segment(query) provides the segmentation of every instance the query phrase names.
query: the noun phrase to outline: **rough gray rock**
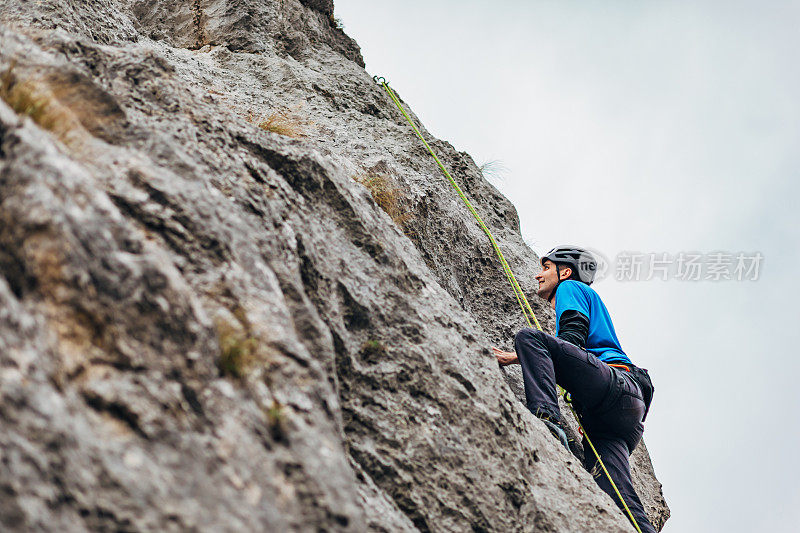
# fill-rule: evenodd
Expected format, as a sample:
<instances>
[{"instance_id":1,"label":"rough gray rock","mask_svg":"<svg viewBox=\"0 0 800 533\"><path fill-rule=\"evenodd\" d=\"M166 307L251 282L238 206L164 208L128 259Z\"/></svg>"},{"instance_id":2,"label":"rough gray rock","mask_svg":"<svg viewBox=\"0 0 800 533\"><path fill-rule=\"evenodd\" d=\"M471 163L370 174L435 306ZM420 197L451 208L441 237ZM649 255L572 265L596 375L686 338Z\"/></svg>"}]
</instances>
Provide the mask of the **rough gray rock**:
<instances>
[{"instance_id":1,"label":"rough gray rock","mask_svg":"<svg viewBox=\"0 0 800 533\"><path fill-rule=\"evenodd\" d=\"M365 72L358 47L335 26L330 1L277 0L42 2L0 0L0 70L18 92L36 93L48 105L32 119L0 100L0 477L0 522L5 530L268 531L632 531L631 527L580 465L518 401L519 378L499 370L487 347L505 345L524 323L491 248L385 94ZM537 258L520 238L515 207L482 177L471 158L442 141L430 139L494 233L529 297L534 294ZM637 485L656 524L669 514L643 444L633 458ZM399 188L404 216L393 221L354 176L382 176ZM261 129L254 124L273 116L287 117L306 134L297 140ZM542 301L531 300L544 325L552 325L552 314Z\"/></svg>"}]
</instances>

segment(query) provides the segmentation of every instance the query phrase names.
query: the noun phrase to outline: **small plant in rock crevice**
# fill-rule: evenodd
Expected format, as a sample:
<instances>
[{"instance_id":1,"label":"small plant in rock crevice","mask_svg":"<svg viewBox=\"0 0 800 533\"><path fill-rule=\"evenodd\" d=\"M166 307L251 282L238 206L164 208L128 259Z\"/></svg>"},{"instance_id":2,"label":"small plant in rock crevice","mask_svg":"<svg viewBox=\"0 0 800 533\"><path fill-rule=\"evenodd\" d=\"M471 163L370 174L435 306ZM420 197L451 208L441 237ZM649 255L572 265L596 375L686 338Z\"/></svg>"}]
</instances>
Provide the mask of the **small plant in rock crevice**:
<instances>
[{"instance_id":1,"label":"small plant in rock crevice","mask_svg":"<svg viewBox=\"0 0 800 533\"><path fill-rule=\"evenodd\" d=\"M267 424L270 434L275 441L284 442L287 440L288 433L286 425L286 410L284 406L276 400L273 400L272 404L264 410L265 415L267 420Z\"/></svg>"},{"instance_id":2,"label":"small plant in rock crevice","mask_svg":"<svg viewBox=\"0 0 800 533\"><path fill-rule=\"evenodd\" d=\"M332 13L328 14L328 19L331 27L333 27L339 30L344 31L344 25L342 21L339 17L337 17Z\"/></svg>"},{"instance_id":3,"label":"small plant in rock crevice","mask_svg":"<svg viewBox=\"0 0 800 533\"><path fill-rule=\"evenodd\" d=\"M248 113L247 120L255 125L262 130L298 139L308 136L309 132L314 125L314 123L302 117L298 114L299 106L293 106L292 108L283 110L275 111L266 116L257 116L252 112Z\"/></svg>"},{"instance_id":4,"label":"small plant in rock crevice","mask_svg":"<svg viewBox=\"0 0 800 533\"><path fill-rule=\"evenodd\" d=\"M479 166L479 170L484 178L488 181L495 182L503 181L508 171L508 169L501 160L492 160L485 162Z\"/></svg>"},{"instance_id":5,"label":"small plant in rock crevice","mask_svg":"<svg viewBox=\"0 0 800 533\"><path fill-rule=\"evenodd\" d=\"M220 352L217 365L221 375L240 379L246 376L249 369L255 361L258 344L257 339L224 321L219 321L216 326Z\"/></svg>"},{"instance_id":6,"label":"small plant in rock crevice","mask_svg":"<svg viewBox=\"0 0 800 533\"><path fill-rule=\"evenodd\" d=\"M0 98L8 104L17 114L30 117L34 122L44 129L62 135L70 128L71 118L67 112L62 109L45 85L31 80L19 80L14 72L15 63L12 63L0 76Z\"/></svg>"},{"instance_id":7,"label":"small plant in rock crevice","mask_svg":"<svg viewBox=\"0 0 800 533\"><path fill-rule=\"evenodd\" d=\"M384 344L376 340L367 340L361 347L359 354L362 360L368 363L375 364L387 358L387 350Z\"/></svg>"},{"instance_id":8,"label":"small plant in rock crevice","mask_svg":"<svg viewBox=\"0 0 800 533\"><path fill-rule=\"evenodd\" d=\"M368 189L377 205L388 214L395 223L402 228L410 220L411 216L402 206L405 196L401 190L395 186L392 180L389 176L378 173L369 172L354 176L353 179L357 182L363 185Z\"/></svg>"}]
</instances>

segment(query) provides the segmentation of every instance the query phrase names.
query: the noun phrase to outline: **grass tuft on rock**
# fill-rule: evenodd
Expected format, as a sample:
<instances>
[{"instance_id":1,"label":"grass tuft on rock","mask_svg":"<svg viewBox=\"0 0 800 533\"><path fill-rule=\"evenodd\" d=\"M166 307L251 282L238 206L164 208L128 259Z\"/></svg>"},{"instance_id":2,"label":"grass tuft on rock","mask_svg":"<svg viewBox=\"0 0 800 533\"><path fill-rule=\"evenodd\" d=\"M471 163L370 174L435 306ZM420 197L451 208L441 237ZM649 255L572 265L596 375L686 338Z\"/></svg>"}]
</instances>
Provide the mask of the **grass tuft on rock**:
<instances>
[{"instance_id":1,"label":"grass tuft on rock","mask_svg":"<svg viewBox=\"0 0 800 533\"><path fill-rule=\"evenodd\" d=\"M44 129L61 134L68 128L70 117L60 107L45 86L30 80L20 81L14 73L15 64L13 62L0 76L0 98L8 104L17 114L30 117L34 122Z\"/></svg>"},{"instance_id":2,"label":"grass tuft on rock","mask_svg":"<svg viewBox=\"0 0 800 533\"><path fill-rule=\"evenodd\" d=\"M268 408L264 410L270 434L277 442L284 442L287 440L288 434L286 423L286 411L283 405L275 399Z\"/></svg>"},{"instance_id":3,"label":"grass tuft on rock","mask_svg":"<svg viewBox=\"0 0 800 533\"><path fill-rule=\"evenodd\" d=\"M383 174L368 172L369 173L360 174L353 177L355 181L365 186L370 192L374 200L379 207L386 212L395 223L402 228L410 220L410 214L402 208L402 204L405 199L405 197L401 190L395 186L390 177Z\"/></svg>"},{"instance_id":4,"label":"grass tuft on rock","mask_svg":"<svg viewBox=\"0 0 800 533\"><path fill-rule=\"evenodd\" d=\"M274 133L298 139L308 136L308 131L312 124L306 120L296 115L290 111L277 111L272 113L265 118L251 118L250 121L256 124L260 129Z\"/></svg>"},{"instance_id":5,"label":"grass tuft on rock","mask_svg":"<svg viewBox=\"0 0 800 533\"><path fill-rule=\"evenodd\" d=\"M233 377L239 379L245 377L256 358L256 353L258 346L257 339L248 335L224 321L219 321L217 325L217 331L220 353L217 365L221 375Z\"/></svg>"},{"instance_id":6,"label":"grass tuft on rock","mask_svg":"<svg viewBox=\"0 0 800 533\"><path fill-rule=\"evenodd\" d=\"M331 27L335 28L341 31L344 31L344 25L342 21L339 17L337 17L332 13L330 13L328 17L329 22Z\"/></svg>"},{"instance_id":7,"label":"grass tuft on rock","mask_svg":"<svg viewBox=\"0 0 800 533\"><path fill-rule=\"evenodd\" d=\"M494 182L503 181L508 172L508 169L502 161L498 160L491 160L485 162L479 166L479 170L483 176L487 181Z\"/></svg>"},{"instance_id":8,"label":"grass tuft on rock","mask_svg":"<svg viewBox=\"0 0 800 533\"><path fill-rule=\"evenodd\" d=\"M359 352L359 354L362 360L368 363L374 364L386 359L387 357L387 350L384 344L376 340L367 340L362 346Z\"/></svg>"}]
</instances>

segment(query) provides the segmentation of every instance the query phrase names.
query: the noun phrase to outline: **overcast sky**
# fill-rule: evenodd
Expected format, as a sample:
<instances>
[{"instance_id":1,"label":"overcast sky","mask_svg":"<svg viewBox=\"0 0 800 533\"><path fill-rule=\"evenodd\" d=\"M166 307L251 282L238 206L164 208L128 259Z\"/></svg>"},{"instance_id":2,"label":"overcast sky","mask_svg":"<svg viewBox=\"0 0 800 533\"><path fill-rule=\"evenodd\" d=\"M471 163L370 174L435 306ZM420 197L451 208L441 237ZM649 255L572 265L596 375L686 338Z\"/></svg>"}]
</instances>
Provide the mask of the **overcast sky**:
<instances>
[{"instance_id":1,"label":"overcast sky","mask_svg":"<svg viewBox=\"0 0 800 533\"><path fill-rule=\"evenodd\" d=\"M757 281L680 281L671 272L666 280L618 281L614 270L595 286L612 313L621 342L635 363L651 370L657 391L644 436L673 515L664 532L795 532L800 522L799 440L797 423L800 398L795 381L800 376L797 271L798 266L800 169L800 2L663 2L496 0L492 2L469 0L336 0L336 14L360 45L370 73L387 77L434 135L471 154L477 163L500 159L508 171L493 181L519 210L523 235L539 254L559 243L583 244L601 252L616 267L620 253L701 253L760 253L764 256Z\"/></svg>"}]
</instances>

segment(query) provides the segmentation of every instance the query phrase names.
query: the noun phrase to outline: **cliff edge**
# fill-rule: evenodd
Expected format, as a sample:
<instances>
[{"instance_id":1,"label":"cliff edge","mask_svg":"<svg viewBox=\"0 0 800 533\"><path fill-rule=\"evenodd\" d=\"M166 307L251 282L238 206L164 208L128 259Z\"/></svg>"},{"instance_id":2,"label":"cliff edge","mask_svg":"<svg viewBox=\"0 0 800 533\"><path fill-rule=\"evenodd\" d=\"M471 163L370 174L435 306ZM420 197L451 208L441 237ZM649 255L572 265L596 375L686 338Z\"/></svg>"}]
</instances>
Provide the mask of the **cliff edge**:
<instances>
[{"instance_id":1,"label":"cliff edge","mask_svg":"<svg viewBox=\"0 0 800 533\"><path fill-rule=\"evenodd\" d=\"M96 2L0 0L0 494L0 525L10 531L634 531L624 517L581 466L519 402L519 376L500 370L488 346L507 346L524 321L491 247L385 93L367 75L358 45L337 25L331 0L100 0ZM552 312L534 294L538 258L521 240L515 207L483 178L471 157L426 134L498 240L543 324L553 327ZM654 524L660 528L670 515L643 442L632 457L635 484Z\"/></svg>"}]
</instances>

